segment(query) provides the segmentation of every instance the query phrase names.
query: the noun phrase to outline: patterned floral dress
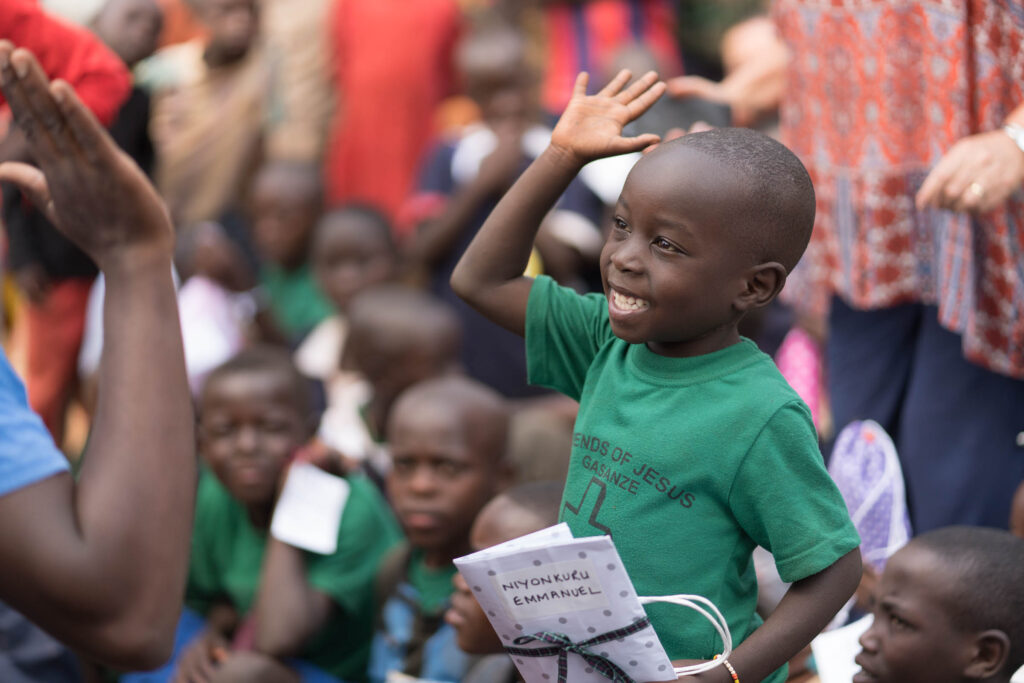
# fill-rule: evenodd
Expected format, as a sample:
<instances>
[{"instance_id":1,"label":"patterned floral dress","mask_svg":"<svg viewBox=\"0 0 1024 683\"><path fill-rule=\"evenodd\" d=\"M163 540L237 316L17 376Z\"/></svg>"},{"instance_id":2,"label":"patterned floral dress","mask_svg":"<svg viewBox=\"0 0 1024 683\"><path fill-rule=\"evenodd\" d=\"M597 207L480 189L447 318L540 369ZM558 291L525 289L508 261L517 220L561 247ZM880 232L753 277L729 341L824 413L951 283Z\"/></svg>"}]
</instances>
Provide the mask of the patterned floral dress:
<instances>
[{"instance_id":1,"label":"patterned floral dress","mask_svg":"<svg viewBox=\"0 0 1024 683\"><path fill-rule=\"evenodd\" d=\"M1024 379L1024 196L1018 191L1007 204L980 216L936 210L916 211L913 198L927 174L956 141L968 135L999 129L1007 115L1024 101L1024 3L1001 0L884 1L876 0L777 0L774 11L783 36L793 48L789 97L782 110L782 138L807 164L817 192L817 220L811 245L785 291L788 299L798 306L823 314L833 293L859 309L875 309L914 301L938 306L941 325L962 335L964 357L991 370Z\"/></svg>"}]
</instances>

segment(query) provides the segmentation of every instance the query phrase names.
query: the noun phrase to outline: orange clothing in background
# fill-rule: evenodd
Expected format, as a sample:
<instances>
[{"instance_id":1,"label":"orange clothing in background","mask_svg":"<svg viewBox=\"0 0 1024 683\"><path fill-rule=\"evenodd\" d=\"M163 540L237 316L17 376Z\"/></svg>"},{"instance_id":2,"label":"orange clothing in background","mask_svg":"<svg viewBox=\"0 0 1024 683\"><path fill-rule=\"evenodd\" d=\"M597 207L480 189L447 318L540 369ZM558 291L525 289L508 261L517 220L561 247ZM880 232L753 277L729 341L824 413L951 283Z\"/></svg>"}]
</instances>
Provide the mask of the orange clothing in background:
<instances>
[{"instance_id":1,"label":"orange clothing in background","mask_svg":"<svg viewBox=\"0 0 1024 683\"><path fill-rule=\"evenodd\" d=\"M27 347L25 355L25 380L30 407L40 415L57 444L62 443L66 408L77 379L77 360L84 330L86 306L93 282L93 278L68 278L54 282L44 301L38 305L26 301L21 310L21 321L25 326Z\"/></svg>"},{"instance_id":2,"label":"orange clothing in background","mask_svg":"<svg viewBox=\"0 0 1024 683\"><path fill-rule=\"evenodd\" d=\"M452 56L459 30L460 14L456 0L335 0L329 21L333 76L337 97L326 161L326 197L330 206L356 200L374 204L394 217L412 188L422 158L435 130L435 109L454 83Z\"/></svg>"},{"instance_id":3,"label":"orange clothing in background","mask_svg":"<svg viewBox=\"0 0 1024 683\"><path fill-rule=\"evenodd\" d=\"M164 19L163 26L159 40L159 48L182 43L205 36L205 28L195 17L185 0L157 0L164 13Z\"/></svg>"}]
</instances>

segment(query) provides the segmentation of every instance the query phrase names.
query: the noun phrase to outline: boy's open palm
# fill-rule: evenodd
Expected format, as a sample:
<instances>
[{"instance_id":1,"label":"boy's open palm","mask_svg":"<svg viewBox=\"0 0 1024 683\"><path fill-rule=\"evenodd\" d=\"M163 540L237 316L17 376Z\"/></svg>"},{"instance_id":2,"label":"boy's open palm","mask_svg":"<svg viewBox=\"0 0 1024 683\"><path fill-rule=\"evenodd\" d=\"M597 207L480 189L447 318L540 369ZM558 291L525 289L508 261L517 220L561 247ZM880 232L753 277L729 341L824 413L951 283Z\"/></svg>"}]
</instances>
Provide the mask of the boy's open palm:
<instances>
[{"instance_id":1,"label":"boy's open palm","mask_svg":"<svg viewBox=\"0 0 1024 683\"><path fill-rule=\"evenodd\" d=\"M632 74L627 70L622 70L596 95L586 95L588 73L578 74L571 100L552 133L551 144L583 164L599 158L637 151L660 141L659 135L645 134L634 137L622 137L623 127L643 114L655 103L665 90L665 83L658 80L658 75L652 70L626 88Z\"/></svg>"},{"instance_id":2,"label":"boy's open palm","mask_svg":"<svg viewBox=\"0 0 1024 683\"><path fill-rule=\"evenodd\" d=\"M104 270L129 265L145 265L147 254L165 256L173 247L173 234L164 205L146 177L133 161L119 149L67 83L60 81L50 83L32 54L0 40L0 87L13 113L15 122L24 133L38 168L22 163L0 163L0 180L16 183L41 211Z\"/></svg>"}]
</instances>

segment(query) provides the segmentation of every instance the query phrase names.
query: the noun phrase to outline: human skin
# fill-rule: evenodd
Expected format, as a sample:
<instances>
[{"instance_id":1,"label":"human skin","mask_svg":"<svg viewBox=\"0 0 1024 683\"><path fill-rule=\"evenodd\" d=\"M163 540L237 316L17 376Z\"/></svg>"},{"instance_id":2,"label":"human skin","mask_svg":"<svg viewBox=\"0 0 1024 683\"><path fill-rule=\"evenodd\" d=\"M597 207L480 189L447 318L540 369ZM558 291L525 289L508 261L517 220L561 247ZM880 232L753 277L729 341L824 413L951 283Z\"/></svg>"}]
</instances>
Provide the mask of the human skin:
<instances>
[{"instance_id":1,"label":"human skin","mask_svg":"<svg viewBox=\"0 0 1024 683\"><path fill-rule=\"evenodd\" d=\"M486 317L520 335L524 334L527 301L534 280L522 276L540 221L585 163L601 157L639 150L659 142L658 136L621 137L622 127L646 111L665 90L652 71L627 87L630 73L624 70L594 96L586 96L586 73L578 78L573 98L555 128L551 144L510 189L492 213L452 274L452 288ZM860 552L853 550L820 572L794 583L773 614L732 653L729 660L744 680L763 680L806 646L853 593L861 576ZM689 329L687 320L679 321L677 328L663 322L646 322L645 310L631 310L609 290L609 277L626 272L654 277L656 271L640 269L647 261L619 261L609 257L610 268L601 269L606 291L610 295L609 310L613 333L633 343L646 343L656 354L689 355L725 348L738 334L735 329L738 314L771 302L786 279L778 264L755 264L729 276L733 281L744 280L744 286L733 288L719 304L721 311L710 315L705 331ZM728 671L720 666L686 680L727 682L731 679ZM669 215L668 223L679 223L671 202L648 207L652 223L661 210ZM647 226L642 229L652 249L672 253ZM648 307L652 312L659 304L655 298ZM691 226L696 229L708 230L708 225Z\"/></svg>"},{"instance_id":2,"label":"human skin","mask_svg":"<svg viewBox=\"0 0 1024 683\"><path fill-rule=\"evenodd\" d=\"M140 169L115 145L65 82L49 83L31 54L0 40L0 85L39 167L16 163L0 164L0 180L15 182L62 232L93 259L106 276L105 341L99 377L100 389L94 422L77 485L67 473L54 476L0 498L0 597L58 638L90 658L123 668L141 669L155 667L169 656L183 595L191 532L196 477L192 412L171 271L173 232L162 202Z\"/></svg>"}]
</instances>

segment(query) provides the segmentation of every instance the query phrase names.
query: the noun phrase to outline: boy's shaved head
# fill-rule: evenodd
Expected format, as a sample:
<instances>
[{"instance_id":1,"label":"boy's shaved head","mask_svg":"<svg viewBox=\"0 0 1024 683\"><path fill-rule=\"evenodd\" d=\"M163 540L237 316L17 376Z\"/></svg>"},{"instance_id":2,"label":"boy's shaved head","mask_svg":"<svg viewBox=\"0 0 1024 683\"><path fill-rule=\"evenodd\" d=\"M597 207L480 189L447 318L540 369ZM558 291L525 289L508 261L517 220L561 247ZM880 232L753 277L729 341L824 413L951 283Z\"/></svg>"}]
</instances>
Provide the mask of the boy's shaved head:
<instances>
[{"instance_id":1,"label":"boy's shaved head","mask_svg":"<svg viewBox=\"0 0 1024 683\"><path fill-rule=\"evenodd\" d=\"M287 382L294 396L294 406L304 414L309 413L312 406L309 382L299 373L292 360L290 353L285 349L269 345L261 344L244 349L215 369L207 376L202 394L205 395L221 378L242 374L273 374L278 375Z\"/></svg>"},{"instance_id":2,"label":"boy's shaved head","mask_svg":"<svg viewBox=\"0 0 1024 683\"><path fill-rule=\"evenodd\" d=\"M461 341L461 325L451 306L423 291L400 285L381 285L360 293L353 299L348 315L351 335L373 346L364 350L380 356L395 356L416 350L453 362L458 358Z\"/></svg>"},{"instance_id":3,"label":"boy's shaved head","mask_svg":"<svg viewBox=\"0 0 1024 683\"><path fill-rule=\"evenodd\" d=\"M1024 541L1005 531L987 528L958 526L930 531L915 538L906 546L930 551L949 574L946 595L938 596L960 630L978 632L991 629L1003 631L1009 638L1011 645L1008 660L1010 673L1024 665Z\"/></svg>"},{"instance_id":4,"label":"boy's shaved head","mask_svg":"<svg viewBox=\"0 0 1024 683\"><path fill-rule=\"evenodd\" d=\"M557 524L563 490L563 483L555 481L542 482L532 482L515 486L498 495L481 513L481 517L485 514L497 518L503 536L508 540Z\"/></svg>"},{"instance_id":5,"label":"boy's shaved head","mask_svg":"<svg viewBox=\"0 0 1024 683\"><path fill-rule=\"evenodd\" d=\"M393 409L393 419L398 420L405 411L417 411L443 410L452 414L461 425L464 437L474 453L485 456L493 463L501 461L506 454L510 416L508 407L502 396L492 389L474 380L460 376L446 376L424 381L412 386L400 395Z\"/></svg>"},{"instance_id":6,"label":"boy's shaved head","mask_svg":"<svg viewBox=\"0 0 1024 683\"><path fill-rule=\"evenodd\" d=\"M811 180L804 166L788 148L764 134L745 128L718 128L706 132L694 133L661 144L639 163L656 160L663 155L677 155L684 149L698 152L707 158L707 163L717 163L736 179L727 190L728 202L722 202L722 211L728 213L727 219L736 229L734 233L738 245L743 245L757 264L775 260L790 273L801 257L810 239L815 213L815 197Z\"/></svg>"}]
</instances>

